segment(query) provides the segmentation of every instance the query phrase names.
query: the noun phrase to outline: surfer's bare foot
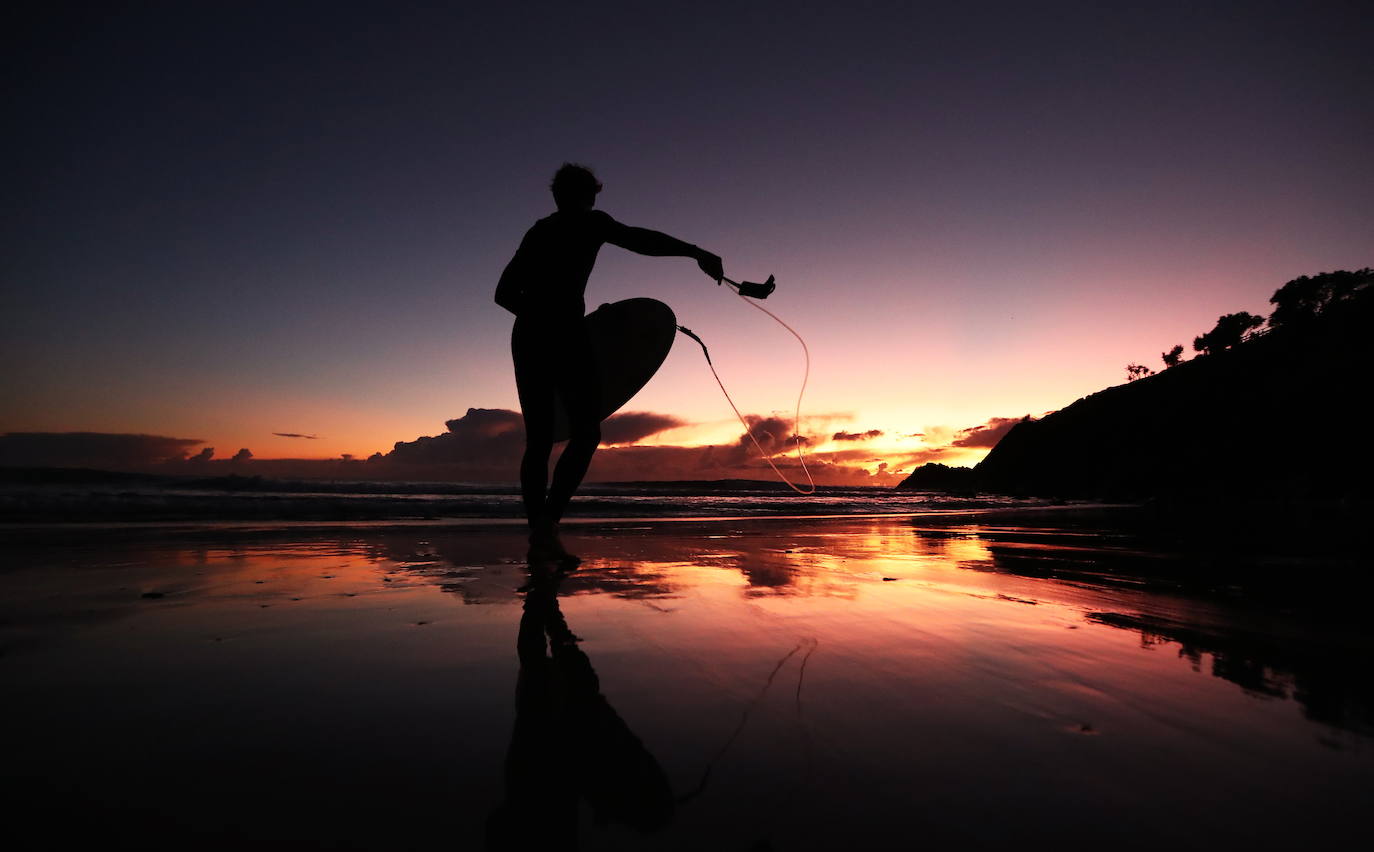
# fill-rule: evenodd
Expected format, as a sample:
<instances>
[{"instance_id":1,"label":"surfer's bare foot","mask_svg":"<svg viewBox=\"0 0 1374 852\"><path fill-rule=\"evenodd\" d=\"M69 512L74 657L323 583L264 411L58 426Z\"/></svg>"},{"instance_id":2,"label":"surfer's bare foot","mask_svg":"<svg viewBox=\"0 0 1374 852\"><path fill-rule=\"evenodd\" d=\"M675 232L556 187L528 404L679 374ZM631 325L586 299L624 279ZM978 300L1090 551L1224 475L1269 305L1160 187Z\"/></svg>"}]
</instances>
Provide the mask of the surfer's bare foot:
<instances>
[{"instance_id":1,"label":"surfer's bare foot","mask_svg":"<svg viewBox=\"0 0 1374 852\"><path fill-rule=\"evenodd\" d=\"M530 544L529 557L530 561L547 561L556 562L563 566L573 566L581 562L580 558L572 554L565 548L560 539L557 525L551 523L538 525L532 530L529 540Z\"/></svg>"}]
</instances>

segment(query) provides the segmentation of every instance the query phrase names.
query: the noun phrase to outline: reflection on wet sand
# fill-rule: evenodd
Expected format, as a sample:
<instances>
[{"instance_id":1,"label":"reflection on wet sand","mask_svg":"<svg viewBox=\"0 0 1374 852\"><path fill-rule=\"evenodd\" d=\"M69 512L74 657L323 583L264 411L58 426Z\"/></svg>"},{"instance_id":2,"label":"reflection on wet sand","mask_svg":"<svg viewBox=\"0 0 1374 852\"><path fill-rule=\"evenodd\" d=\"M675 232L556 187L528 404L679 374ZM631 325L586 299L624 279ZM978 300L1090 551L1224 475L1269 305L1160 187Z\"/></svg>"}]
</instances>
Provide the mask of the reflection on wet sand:
<instances>
[{"instance_id":1,"label":"reflection on wet sand","mask_svg":"<svg viewBox=\"0 0 1374 852\"><path fill-rule=\"evenodd\" d=\"M1137 589L1136 611L1099 611L1085 613L1090 622L1139 632L1142 646L1175 645L1196 672L1204 669L1258 697L1295 700L1311 720L1366 736L1374 734L1374 648L1366 631L1363 604L1354 610L1324 595L1315 608L1304 606L1291 572L1276 578L1249 559L1218 560L1216 553L1164 552L1156 544L1118 530L993 527L957 530L915 529L921 545L947 554L976 545L982 558L959 560L962 567L1034 578L1085 588ZM1302 565L1308 577L1320 573ZM1339 577L1341 566L1328 566Z\"/></svg>"},{"instance_id":2,"label":"reflection on wet sand","mask_svg":"<svg viewBox=\"0 0 1374 852\"><path fill-rule=\"evenodd\" d=\"M12 701L6 769L29 786L12 804L57 826L74 807L115 846L154 848L213 825L221 847L242 848L244 838L351 849L543 845L555 848L746 849L766 838L778 849L877 848L912 837L931 848L990 849L1104 843L1117 849L1320 847L1361 824L1374 763L1369 710L1374 654L1354 574L1323 563L1244 563L1168 548L1119 531L964 523L938 527L903 519L582 525L566 535L585 562L569 576L531 580L518 530L462 528L166 533L11 540L0 579L0 660Z\"/></svg>"},{"instance_id":3,"label":"reflection on wet sand","mask_svg":"<svg viewBox=\"0 0 1374 852\"><path fill-rule=\"evenodd\" d=\"M1026 604L1055 603L1070 606L1082 621L1138 632L1144 645L1173 644L1189 663L1260 697L1296 700L1313 721L1364 734L1374 732L1374 658L1361 601L1367 582L1345 595L1303 579L1324 575L1314 566L1219 560L1216 554L1173 552L1119 529L1063 526L1043 527L967 524L936 527L918 522L873 520L789 527L782 536L760 536L758 525L700 523L663 530L591 528L571 534L588 556L578 571L560 581L564 596L604 595L670 611L689 589L704 582L734 582L744 599L795 598L854 601L876 582L915 584L935 593ZM333 531L189 537L186 541L132 538L94 548L70 547L61 562L81 566L86 577L60 597L69 606L34 608L17 599L0 604L11 652L39 639L47 628L92 626L128 617L153 598L175 607L200 599L250 599L260 608L297 604L324 596L357 596L378 589L376 571L391 591L420 582L458 596L467 604L515 603L526 565L512 556L512 536L472 530L379 529L353 535ZM978 575L1026 578L1035 582L1013 586L975 579ZM1341 590L1350 590L1351 572L1333 573ZM10 548L18 567L26 559L23 548ZM948 573L951 567L971 572L964 580ZM92 572L111 583L90 583Z\"/></svg>"},{"instance_id":4,"label":"reflection on wet sand","mask_svg":"<svg viewBox=\"0 0 1374 852\"><path fill-rule=\"evenodd\" d=\"M504 799L489 815L486 826L486 847L493 850L574 849L578 847L578 802L585 798L598 824L620 823L645 834L664 829L673 818L675 802L663 769L602 695L599 678L559 609L558 592L565 573L532 563L516 642L519 661L515 720L505 763Z\"/></svg>"},{"instance_id":5,"label":"reflection on wet sand","mask_svg":"<svg viewBox=\"0 0 1374 852\"><path fill-rule=\"evenodd\" d=\"M1129 614L1105 612L1088 615L1093 622L1140 632L1142 646L1176 643L1179 656L1189 661L1195 670L1202 671L1205 657L1211 657L1209 671L1213 676L1238 685L1248 693L1264 697L1296 700L1310 720L1367 736L1374 735L1374 679L1369 674L1374 668L1374 654L1353 655L1344 648L1324 646L1323 637L1305 637L1299 640L1281 641L1272 636L1239 631L1212 630L1194 625L1172 623L1162 619Z\"/></svg>"},{"instance_id":6,"label":"reflection on wet sand","mask_svg":"<svg viewBox=\"0 0 1374 852\"><path fill-rule=\"evenodd\" d=\"M872 580L872 562L881 561L884 574L902 574L902 567L936 562L962 569L1026 577L1053 584L1028 587L1025 596L964 590L965 594L1035 605L1038 597L1067 596L1092 623L1139 631L1143 644L1176 643L1182 656L1200 671L1207 655L1209 672L1258 696L1296 700L1313 721L1367 735L1374 729L1374 652L1367 637L1331 624L1329 608L1314 614L1293 610L1288 599L1258 612L1247 592L1263 599L1266 588L1249 563L1218 565L1211 555L1160 552L1124 532L1107 529L1039 528L974 525L905 528L901 525L873 524L863 537L845 543L844 555L837 555L823 533L792 533L787 546L762 547L741 532L707 537L684 536L655 541L636 539L633 553L616 554L614 536L602 537L600 551L565 582L565 594L607 594L624 599L671 601L691 581L691 570L700 568L737 572L745 598L782 595L852 599ZM425 572L442 565L441 586L476 604L480 587L451 580L476 574L483 568L453 569L461 553L470 557L465 542L438 540L434 563L412 563L412 570ZM391 551L388 558L401 559L408 555Z\"/></svg>"}]
</instances>

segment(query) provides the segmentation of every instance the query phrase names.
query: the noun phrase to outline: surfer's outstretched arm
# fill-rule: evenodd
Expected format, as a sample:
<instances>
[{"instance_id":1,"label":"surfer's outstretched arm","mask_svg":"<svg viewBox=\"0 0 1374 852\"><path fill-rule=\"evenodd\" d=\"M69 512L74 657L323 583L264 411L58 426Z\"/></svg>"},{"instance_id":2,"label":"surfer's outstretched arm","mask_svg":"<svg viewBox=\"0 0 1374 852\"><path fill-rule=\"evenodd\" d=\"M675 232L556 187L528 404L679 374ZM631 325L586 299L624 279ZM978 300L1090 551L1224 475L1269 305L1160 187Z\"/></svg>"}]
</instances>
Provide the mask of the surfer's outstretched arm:
<instances>
[{"instance_id":1,"label":"surfer's outstretched arm","mask_svg":"<svg viewBox=\"0 0 1374 852\"><path fill-rule=\"evenodd\" d=\"M611 228L607 236L607 242L640 254L650 256L678 256L694 258L705 274L717 281L723 276L722 259L710 252L666 234L648 229L628 226L616 222Z\"/></svg>"}]
</instances>

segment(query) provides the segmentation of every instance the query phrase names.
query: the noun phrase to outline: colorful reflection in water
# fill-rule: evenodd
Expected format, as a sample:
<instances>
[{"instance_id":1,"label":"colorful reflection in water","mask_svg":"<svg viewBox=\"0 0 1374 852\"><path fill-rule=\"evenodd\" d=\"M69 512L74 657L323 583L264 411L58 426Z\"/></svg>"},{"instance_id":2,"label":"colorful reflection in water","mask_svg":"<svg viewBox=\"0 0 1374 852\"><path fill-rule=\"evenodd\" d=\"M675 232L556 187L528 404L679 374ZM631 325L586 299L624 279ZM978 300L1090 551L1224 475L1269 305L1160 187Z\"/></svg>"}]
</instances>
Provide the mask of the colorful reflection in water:
<instances>
[{"instance_id":1,"label":"colorful reflection in water","mask_svg":"<svg viewBox=\"0 0 1374 852\"><path fill-rule=\"evenodd\" d=\"M883 842L986 848L1025 844L1263 848L1323 843L1356 823L1374 770L1370 632L1361 621L1187 582L1187 561L1107 531L995 526L924 527L908 519L590 525L567 537L585 561L575 573L531 579L513 530L209 531L158 538L109 534L10 542L11 564L1 574L5 680L16 712L5 743L22 808L83 839L170 847L192 832L205 843L390 848L441 843L466 849L532 832L546 845L591 848L865 848Z\"/></svg>"}]
</instances>

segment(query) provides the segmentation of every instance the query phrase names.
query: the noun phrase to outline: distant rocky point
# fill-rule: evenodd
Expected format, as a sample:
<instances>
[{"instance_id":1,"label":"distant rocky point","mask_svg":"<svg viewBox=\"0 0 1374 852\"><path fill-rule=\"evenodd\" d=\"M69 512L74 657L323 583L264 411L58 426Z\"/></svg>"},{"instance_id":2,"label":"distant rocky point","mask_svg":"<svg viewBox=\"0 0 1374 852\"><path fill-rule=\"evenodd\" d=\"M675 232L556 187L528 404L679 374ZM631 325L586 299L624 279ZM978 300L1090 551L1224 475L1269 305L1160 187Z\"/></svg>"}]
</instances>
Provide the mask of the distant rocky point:
<instances>
[{"instance_id":1,"label":"distant rocky point","mask_svg":"<svg viewBox=\"0 0 1374 852\"><path fill-rule=\"evenodd\" d=\"M954 493L977 490L977 485L974 468L948 466L941 463L928 463L919 467L896 487L903 489Z\"/></svg>"}]
</instances>

